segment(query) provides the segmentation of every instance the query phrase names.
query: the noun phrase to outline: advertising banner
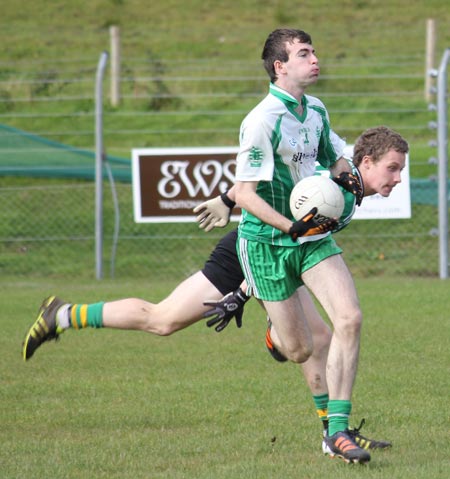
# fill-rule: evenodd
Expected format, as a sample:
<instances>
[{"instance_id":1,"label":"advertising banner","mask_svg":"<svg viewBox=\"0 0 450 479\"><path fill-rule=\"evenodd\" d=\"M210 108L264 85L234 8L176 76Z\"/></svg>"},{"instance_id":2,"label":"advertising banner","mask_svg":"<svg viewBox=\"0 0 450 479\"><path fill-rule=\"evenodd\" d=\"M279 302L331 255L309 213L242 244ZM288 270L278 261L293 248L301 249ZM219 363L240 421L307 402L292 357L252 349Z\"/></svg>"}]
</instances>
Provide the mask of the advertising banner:
<instances>
[{"instance_id":1,"label":"advertising banner","mask_svg":"<svg viewBox=\"0 0 450 479\"><path fill-rule=\"evenodd\" d=\"M136 149L132 150L132 173L134 216L136 222L192 222L196 220L191 210L199 204L228 190L234 183L237 147L219 147L209 148L199 147L197 148L156 148ZM234 208L232 220L237 221L240 215L238 208Z\"/></svg>"},{"instance_id":2,"label":"advertising banner","mask_svg":"<svg viewBox=\"0 0 450 479\"><path fill-rule=\"evenodd\" d=\"M177 222L192 222L196 219L191 210L199 204L228 190L234 183L237 147L193 147L188 148L154 148L132 149L132 173L134 218L136 222L160 223ZM409 162L407 157L406 166L402 173L402 182L396 186L390 196L386 198L376 195L364 198L362 205L356 209L354 219L398 219L411 217L411 207L409 173ZM240 216L239 208L235 207L231 221L238 221ZM353 146L349 144L345 153L348 158L352 156Z\"/></svg>"}]
</instances>

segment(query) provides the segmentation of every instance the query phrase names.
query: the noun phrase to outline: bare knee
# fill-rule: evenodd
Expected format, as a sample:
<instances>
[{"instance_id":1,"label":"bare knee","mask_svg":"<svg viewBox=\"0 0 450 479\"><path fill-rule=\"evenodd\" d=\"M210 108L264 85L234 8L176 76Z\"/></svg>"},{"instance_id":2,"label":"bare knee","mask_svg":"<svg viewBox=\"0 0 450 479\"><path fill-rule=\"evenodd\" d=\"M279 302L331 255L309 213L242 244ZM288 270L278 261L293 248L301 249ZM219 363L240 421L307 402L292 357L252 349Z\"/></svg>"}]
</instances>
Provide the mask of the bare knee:
<instances>
[{"instance_id":1,"label":"bare knee","mask_svg":"<svg viewBox=\"0 0 450 479\"><path fill-rule=\"evenodd\" d=\"M173 324L167 323L160 324L156 323L153 323L150 327L146 328L146 332L152 333L157 335L160 336L169 336L171 335L179 329L175 328Z\"/></svg>"},{"instance_id":2,"label":"bare knee","mask_svg":"<svg viewBox=\"0 0 450 479\"><path fill-rule=\"evenodd\" d=\"M149 302L138 299L130 299L128 304L129 308L128 312L133 322L138 327L134 328L139 330L160 336L168 336L180 329L179 324L170 313L169 308L163 308L158 304L149 303Z\"/></svg>"},{"instance_id":3,"label":"bare knee","mask_svg":"<svg viewBox=\"0 0 450 479\"><path fill-rule=\"evenodd\" d=\"M309 359L313 352L313 345L311 341L309 341L304 344L298 344L295 348L291 349L287 349L283 351L287 358L291 361L298 364L306 362Z\"/></svg>"},{"instance_id":4,"label":"bare knee","mask_svg":"<svg viewBox=\"0 0 450 479\"><path fill-rule=\"evenodd\" d=\"M148 317L146 324L145 331L149 333L155 334L159 336L169 336L183 328L182 327L179 322L174 319L170 314L158 314L153 314Z\"/></svg>"},{"instance_id":5,"label":"bare knee","mask_svg":"<svg viewBox=\"0 0 450 479\"><path fill-rule=\"evenodd\" d=\"M334 326L335 334L340 334L346 337L359 337L362 325L362 311L358 308L356 308L352 311L348 311L339 317L333 322Z\"/></svg>"}]
</instances>

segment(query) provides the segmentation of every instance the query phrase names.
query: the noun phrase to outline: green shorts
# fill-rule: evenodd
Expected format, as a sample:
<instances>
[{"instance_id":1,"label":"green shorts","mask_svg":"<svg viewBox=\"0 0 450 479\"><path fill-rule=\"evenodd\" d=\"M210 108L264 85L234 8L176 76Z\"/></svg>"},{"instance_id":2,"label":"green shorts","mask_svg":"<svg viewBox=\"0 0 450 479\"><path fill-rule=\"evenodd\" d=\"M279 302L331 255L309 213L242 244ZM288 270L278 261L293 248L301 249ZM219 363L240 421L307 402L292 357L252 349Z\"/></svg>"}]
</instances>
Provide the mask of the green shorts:
<instances>
[{"instance_id":1,"label":"green shorts","mask_svg":"<svg viewBox=\"0 0 450 479\"><path fill-rule=\"evenodd\" d=\"M279 301L289 298L303 283L301 274L328 257L343 252L337 245L331 235L316 241L306 242L300 245L291 247L275 246L242 238L238 239L237 247L240 261L249 289L246 294L252 294L258 299L270 301Z\"/></svg>"}]
</instances>

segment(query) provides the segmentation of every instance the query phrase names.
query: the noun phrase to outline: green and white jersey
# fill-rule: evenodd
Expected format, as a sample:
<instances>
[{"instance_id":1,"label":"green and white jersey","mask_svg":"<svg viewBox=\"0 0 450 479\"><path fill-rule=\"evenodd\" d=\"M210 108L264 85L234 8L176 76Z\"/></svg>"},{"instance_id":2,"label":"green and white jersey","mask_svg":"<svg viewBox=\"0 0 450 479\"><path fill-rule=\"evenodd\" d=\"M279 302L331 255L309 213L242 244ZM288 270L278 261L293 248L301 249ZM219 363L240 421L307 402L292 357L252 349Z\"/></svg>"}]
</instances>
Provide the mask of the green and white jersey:
<instances>
[{"instance_id":1,"label":"green and white jersey","mask_svg":"<svg viewBox=\"0 0 450 479\"><path fill-rule=\"evenodd\" d=\"M237 157L236 181L258 181L257 193L278 212L294 221L289 205L289 199L292 188L302 178L313 175L316 169L316 160L323 167L329 169L343 154L345 143L330 128L328 114L324 105L319 99L308 95L302 97L303 114L299 115L295 110L299 105L296 99L283 89L271 83L269 93L243 120L240 131L240 145ZM245 238L275 245L296 246L290 236L271 226L264 223L244 209L238 231ZM301 238L299 242L316 240L326 235L318 235L313 237Z\"/></svg>"}]
</instances>

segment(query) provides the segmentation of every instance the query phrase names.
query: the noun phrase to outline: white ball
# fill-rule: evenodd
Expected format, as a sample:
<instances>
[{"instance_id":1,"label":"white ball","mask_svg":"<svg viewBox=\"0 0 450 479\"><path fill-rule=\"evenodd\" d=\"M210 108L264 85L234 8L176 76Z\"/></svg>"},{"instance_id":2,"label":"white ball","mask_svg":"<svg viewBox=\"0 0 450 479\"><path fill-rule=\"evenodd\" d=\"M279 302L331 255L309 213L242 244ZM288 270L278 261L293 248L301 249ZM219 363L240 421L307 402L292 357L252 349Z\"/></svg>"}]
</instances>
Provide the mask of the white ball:
<instances>
[{"instance_id":1,"label":"white ball","mask_svg":"<svg viewBox=\"0 0 450 479\"><path fill-rule=\"evenodd\" d=\"M290 208L293 215L296 220L300 219L308 213L312 208L317 207L318 211L316 218L320 219L320 217L333 218L339 219L343 213L344 207L344 197L338 185L328 177L323 175L314 175L300 180L294 187L290 196Z\"/></svg>"}]
</instances>

